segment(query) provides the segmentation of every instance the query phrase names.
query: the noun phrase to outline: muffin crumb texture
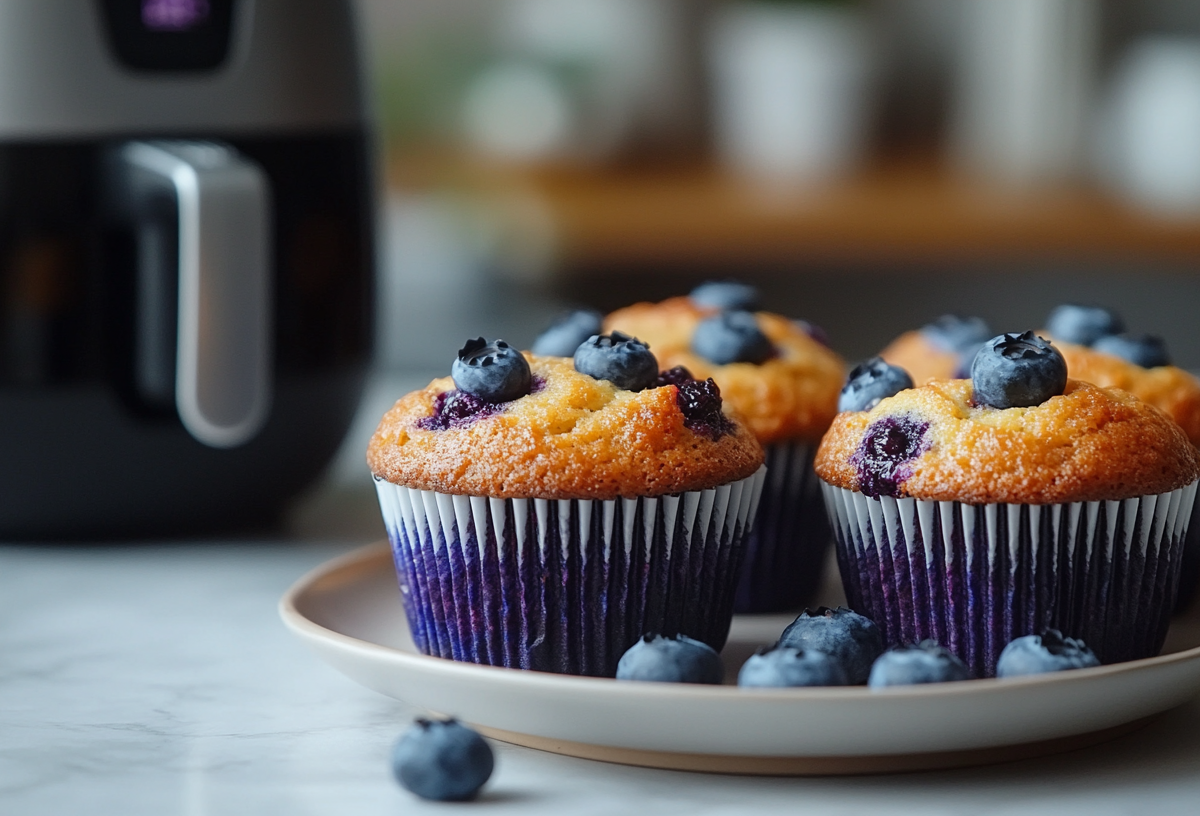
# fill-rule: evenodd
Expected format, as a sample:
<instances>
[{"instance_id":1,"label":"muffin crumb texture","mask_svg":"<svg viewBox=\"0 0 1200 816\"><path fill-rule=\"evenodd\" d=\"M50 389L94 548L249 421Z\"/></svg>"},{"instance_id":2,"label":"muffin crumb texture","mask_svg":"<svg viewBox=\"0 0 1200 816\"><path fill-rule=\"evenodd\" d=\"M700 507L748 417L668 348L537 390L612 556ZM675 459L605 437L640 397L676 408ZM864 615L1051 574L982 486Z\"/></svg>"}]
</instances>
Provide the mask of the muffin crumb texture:
<instances>
[{"instance_id":1,"label":"muffin crumb texture","mask_svg":"<svg viewBox=\"0 0 1200 816\"><path fill-rule=\"evenodd\" d=\"M569 359L528 355L536 387L530 395L447 422L430 421L446 406L455 383L448 377L435 380L427 387L404 396L385 414L370 443L367 458L373 474L392 483L441 493L509 498L592 499L661 495L712 488L748 477L763 463L763 450L745 425L730 414L721 434L688 429L675 384L632 392L577 372Z\"/></svg>"},{"instance_id":2,"label":"muffin crumb texture","mask_svg":"<svg viewBox=\"0 0 1200 816\"><path fill-rule=\"evenodd\" d=\"M815 462L816 473L827 483L873 496L884 495L976 504L1007 503L1038 504L1122 499L1166 492L1188 485L1200 475L1200 455L1177 424L1160 411L1128 393L1070 379L1063 394L1029 408L998 409L973 405L971 380L934 381L883 400L872 411L840 413L822 443Z\"/></svg>"}]
</instances>

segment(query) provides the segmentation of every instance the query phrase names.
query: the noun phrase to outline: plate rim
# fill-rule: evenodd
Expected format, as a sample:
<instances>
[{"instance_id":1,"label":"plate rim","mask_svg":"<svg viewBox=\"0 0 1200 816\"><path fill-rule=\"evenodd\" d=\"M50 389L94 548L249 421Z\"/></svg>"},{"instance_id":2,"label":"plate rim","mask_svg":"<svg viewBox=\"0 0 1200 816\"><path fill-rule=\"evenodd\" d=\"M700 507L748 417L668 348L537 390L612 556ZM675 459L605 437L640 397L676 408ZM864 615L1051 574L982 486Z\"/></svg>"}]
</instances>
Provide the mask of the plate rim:
<instances>
[{"instance_id":1,"label":"plate rim","mask_svg":"<svg viewBox=\"0 0 1200 816\"><path fill-rule=\"evenodd\" d=\"M1016 690L1024 687L1084 682L1094 678L1109 677L1200 659L1200 645L1178 652L1094 667L1013 678L977 678L967 681L871 689L865 686L752 689L729 685L711 685L617 681L612 678L578 676L457 661L398 649L347 635L317 623L300 611L296 601L308 592L344 573L370 572L378 561L393 561L390 544L385 539L364 545L320 564L306 572L289 587L278 602L277 610L283 623L298 636L335 643L359 651L363 651L420 671L457 674L461 672L479 673L503 684L519 683L561 688L564 683L588 693L646 695L695 700L724 699L734 696L752 706L756 700L768 705L790 700L842 702L868 697L940 698L981 693L1000 688Z\"/></svg>"}]
</instances>

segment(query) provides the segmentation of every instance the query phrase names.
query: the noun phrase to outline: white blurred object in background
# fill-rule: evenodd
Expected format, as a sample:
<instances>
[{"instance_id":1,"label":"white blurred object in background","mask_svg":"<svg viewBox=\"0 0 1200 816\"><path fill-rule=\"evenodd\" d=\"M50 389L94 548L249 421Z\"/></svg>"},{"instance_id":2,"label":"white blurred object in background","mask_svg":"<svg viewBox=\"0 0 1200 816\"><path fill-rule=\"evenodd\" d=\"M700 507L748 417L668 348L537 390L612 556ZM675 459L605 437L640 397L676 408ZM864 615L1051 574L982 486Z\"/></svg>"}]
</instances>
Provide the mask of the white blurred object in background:
<instances>
[{"instance_id":1,"label":"white blurred object in background","mask_svg":"<svg viewBox=\"0 0 1200 816\"><path fill-rule=\"evenodd\" d=\"M816 181L846 174L857 167L866 147L869 106L870 47L864 17L853 7L799 3L730 3L715 13L709 43L715 135L719 154L728 165L752 178L774 183Z\"/></svg>"},{"instance_id":2,"label":"white blurred object in background","mask_svg":"<svg viewBox=\"0 0 1200 816\"><path fill-rule=\"evenodd\" d=\"M687 33L691 4L682 0L507 0L499 6L495 33L500 56L472 80L464 102L463 121L466 138L473 148L494 157L513 160L559 159L593 161L607 159L632 146L676 145L695 129L697 101L687 57Z\"/></svg>"},{"instance_id":3,"label":"white blurred object in background","mask_svg":"<svg viewBox=\"0 0 1200 816\"><path fill-rule=\"evenodd\" d=\"M1119 62L1097 132L1097 171L1105 181L1138 205L1161 215L1194 216L1200 211L1200 42L1192 39L1162 37L1136 42Z\"/></svg>"},{"instance_id":4,"label":"white blurred object in background","mask_svg":"<svg viewBox=\"0 0 1200 816\"><path fill-rule=\"evenodd\" d=\"M1087 121L1097 54L1100 7L1096 0L969 0L963 6L964 26L959 72L951 126L952 151L959 165L971 172L1003 182L1019 185L1056 181L1074 175L1083 168L1084 127Z\"/></svg>"}]
</instances>

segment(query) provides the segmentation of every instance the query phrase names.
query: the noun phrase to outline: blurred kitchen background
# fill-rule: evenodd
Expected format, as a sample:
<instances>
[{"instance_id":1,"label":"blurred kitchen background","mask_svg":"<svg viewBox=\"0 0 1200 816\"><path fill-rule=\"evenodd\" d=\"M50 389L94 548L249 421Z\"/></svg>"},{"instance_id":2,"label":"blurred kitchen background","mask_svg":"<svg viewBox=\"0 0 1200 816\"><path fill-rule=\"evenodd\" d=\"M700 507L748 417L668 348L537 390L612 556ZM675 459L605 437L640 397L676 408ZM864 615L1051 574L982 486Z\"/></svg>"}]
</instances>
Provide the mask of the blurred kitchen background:
<instances>
[{"instance_id":1,"label":"blurred kitchen background","mask_svg":"<svg viewBox=\"0 0 1200 816\"><path fill-rule=\"evenodd\" d=\"M1052 306L1064 300L1105 304L1120 309L1131 329L1162 334L1180 366L1200 367L1200 5L1183 0L360 0L360 18L372 74L385 180L377 311L377 372L334 474L342 481L363 480L362 447L380 413L403 391L443 374L463 338L481 334L526 346L559 311L577 304L607 310L629 302L679 294L705 279L737 277L760 286L766 308L818 323L848 361L871 355L899 333L947 312L981 315L998 331L1039 327Z\"/></svg>"}]
</instances>

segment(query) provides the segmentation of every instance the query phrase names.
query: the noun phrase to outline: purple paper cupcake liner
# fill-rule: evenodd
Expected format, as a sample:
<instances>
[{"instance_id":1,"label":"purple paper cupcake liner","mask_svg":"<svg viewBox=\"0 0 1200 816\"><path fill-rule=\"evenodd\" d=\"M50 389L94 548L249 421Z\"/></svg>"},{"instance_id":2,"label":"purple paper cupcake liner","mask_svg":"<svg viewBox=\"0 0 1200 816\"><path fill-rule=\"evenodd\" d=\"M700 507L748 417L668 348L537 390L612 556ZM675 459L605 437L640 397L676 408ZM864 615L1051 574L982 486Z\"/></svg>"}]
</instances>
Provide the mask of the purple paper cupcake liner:
<instances>
[{"instance_id":1,"label":"purple paper cupcake liner","mask_svg":"<svg viewBox=\"0 0 1200 816\"><path fill-rule=\"evenodd\" d=\"M1200 581L1200 514L1200 502L1193 505L1191 520L1185 535L1177 599L1174 610L1177 614L1187 610L1195 599Z\"/></svg>"},{"instance_id":2,"label":"purple paper cupcake liner","mask_svg":"<svg viewBox=\"0 0 1200 816\"><path fill-rule=\"evenodd\" d=\"M736 576L743 553L743 541L765 477L765 466L750 477L712 489L662 497L609 500L490 499L415 490L376 479L377 490L396 565L403 602L415 643L422 653L467 662L580 675L613 676L620 656L644 633L685 634L721 649L731 621Z\"/></svg>"},{"instance_id":3,"label":"purple paper cupcake liner","mask_svg":"<svg viewBox=\"0 0 1200 816\"><path fill-rule=\"evenodd\" d=\"M767 613L801 609L814 596L820 584L831 533L821 494L820 481L811 467L816 447L802 442L789 442L765 446L767 475L757 513L745 546L746 552L735 598L735 613Z\"/></svg>"},{"instance_id":4,"label":"purple paper cupcake liner","mask_svg":"<svg viewBox=\"0 0 1200 816\"><path fill-rule=\"evenodd\" d=\"M855 610L875 620L890 647L931 637L956 653L980 676L993 676L999 653L1011 639L1053 627L1069 636L1082 638L1105 664L1157 655L1163 645L1176 592L1183 545L1196 493L1196 482L1178 491L1123 500L1040 505L980 505L882 497L876 500L849 490L823 485L828 511L834 525L837 556L848 600Z\"/></svg>"}]
</instances>

